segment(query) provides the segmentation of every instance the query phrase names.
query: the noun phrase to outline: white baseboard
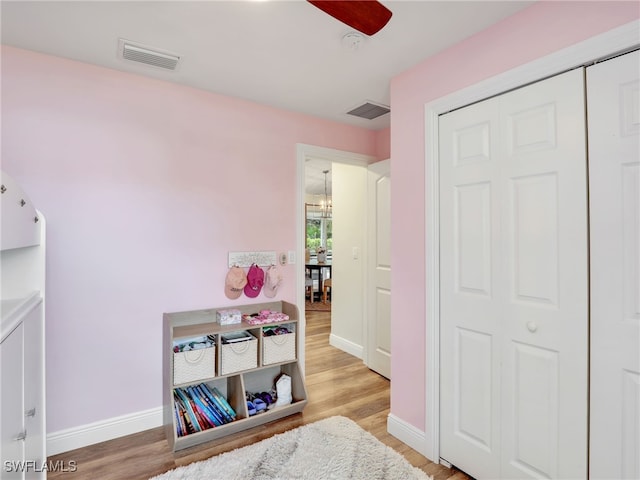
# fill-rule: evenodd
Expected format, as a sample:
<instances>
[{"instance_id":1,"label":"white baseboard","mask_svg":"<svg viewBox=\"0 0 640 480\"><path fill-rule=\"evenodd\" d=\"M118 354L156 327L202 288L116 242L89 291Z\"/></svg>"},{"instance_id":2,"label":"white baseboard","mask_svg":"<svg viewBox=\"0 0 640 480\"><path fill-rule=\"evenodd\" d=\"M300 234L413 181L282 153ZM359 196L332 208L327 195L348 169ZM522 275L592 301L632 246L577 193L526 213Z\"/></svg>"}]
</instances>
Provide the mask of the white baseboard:
<instances>
[{"instance_id":1,"label":"white baseboard","mask_svg":"<svg viewBox=\"0 0 640 480\"><path fill-rule=\"evenodd\" d=\"M330 333L329 344L337 348L358 358L363 359L363 348L362 346L338 336Z\"/></svg>"},{"instance_id":2,"label":"white baseboard","mask_svg":"<svg viewBox=\"0 0 640 480\"><path fill-rule=\"evenodd\" d=\"M433 462L439 463L429 457L427 457L425 445L426 445L426 436L424 432L402 420L392 414L389 414L387 420L387 429L388 433L400 440Z\"/></svg>"},{"instance_id":3,"label":"white baseboard","mask_svg":"<svg viewBox=\"0 0 640 480\"><path fill-rule=\"evenodd\" d=\"M47 435L47 456L53 455L131 434L163 425L163 407L158 407L152 409L109 419L56 432Z\"/></svg>"}]
</instances>

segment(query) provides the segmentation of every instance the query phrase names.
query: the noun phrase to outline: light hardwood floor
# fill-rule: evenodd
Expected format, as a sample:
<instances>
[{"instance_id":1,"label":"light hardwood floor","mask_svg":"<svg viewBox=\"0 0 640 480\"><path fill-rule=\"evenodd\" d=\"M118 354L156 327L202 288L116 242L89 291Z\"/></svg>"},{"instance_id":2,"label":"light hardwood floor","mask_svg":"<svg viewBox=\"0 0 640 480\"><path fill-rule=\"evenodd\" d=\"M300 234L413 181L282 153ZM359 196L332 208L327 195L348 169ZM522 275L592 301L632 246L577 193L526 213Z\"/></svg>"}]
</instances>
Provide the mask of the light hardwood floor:
<instances>
[{"instance_id":1,"label":"light hardwood floor","mask_svg":"<svg viewBox=\"0 0 640 480\"><path fill-rule=\"evenodd\" d=\"M218 454L253 443L293 428L335 415L342 415L352 419L383 442L401 453L413 464L438 480L470 480L465 474L433 463L386 432L386 422L390 407L389 394L389 381L370 370L360 360L329 345L330 312L307 312L306 364L306 382L309 400L304 412L211 442L173 453L169 450L164 431L161 427L53 456L48 459L50 463L67 466L73 461L78 469L73 473L49 472L48 479L53 480L61 479L70 480L92 479L111 480L143 480L178 466L205 459Z\"/></svg>"}]
</instances>

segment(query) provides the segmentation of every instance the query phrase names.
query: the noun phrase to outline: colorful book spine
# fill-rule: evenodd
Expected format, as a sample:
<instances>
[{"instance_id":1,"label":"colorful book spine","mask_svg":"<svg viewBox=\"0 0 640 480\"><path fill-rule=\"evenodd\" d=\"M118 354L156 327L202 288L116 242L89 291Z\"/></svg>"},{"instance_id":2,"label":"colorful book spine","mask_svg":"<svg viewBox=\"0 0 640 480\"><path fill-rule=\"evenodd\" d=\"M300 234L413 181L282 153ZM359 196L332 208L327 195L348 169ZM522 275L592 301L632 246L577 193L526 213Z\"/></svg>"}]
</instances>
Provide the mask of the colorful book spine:
<instances>
[{"instance_id":1,"label":"colorful book spine","mask_svg":"<svg viewBox=\"0 0 640 480\"><path fill-rule=\"evenodd\" d=\"M198 417L194 411L190 401L188 397L184 393L180 388L174 390L180 398L185 406L188 413L188 416L193 427L196 432L202 431Z\"/></svg>"},{"instance_id":2,"label":"colorful book spine","mask_svg":"<svg viewBox=\"0 0 640 480\"><path fill-rule=\"evenodd\" d=\"M215 411L208 405L206 401L200 393L197 388L197 386L191 386L187 388L187 392L194 401L195 401L202 412L215 426L219 426L225 423L224 419Z\"/></svg>"},{"instance_id":3,"label":"colorful book spine","mask_svg":"<svg viewBox=\"0 0 640 480\"><path fill-rule=\"evenodd\" d=\"M174 402L174 412L176 427L177 436L179 436L179 437L184 435L184 431L181 423L180 416L180 411L179 406L177 402Z\"/></svg>"},{"instance_id":4,"label":"colorful book spine","mask_svg":"<svg viewBox=\"0 0 640 480\"><path fill-rule=\"evenodd\" d=\"M212 413L215 417L219 419L222 424L229 423L227 418L205 393L202 385L198 385L194 387L197 394L201 400L207 407Z\"/></svg>"},{"instance_id":5,"label":"colorful book spine","mask_svg":"<svg viewBox=\"0 0 640 480\"><path fill-rule=\"evenodd\" d=\"M214 396L220 403L225 409L233 419L235 419L237 415L233 408L231 406L226 399L219 391L216 387L213 387L212 392L211 392Z\"/></svg>"},{"instance_id":6,"label":"colorful book spine","mask_svg":"<svg viewBox=\"0 0 640 480\"><path fill-rule=\"evenodd\" d=\"M236 413L225 398L216 387L210 387L204 383L185 387L174 388L174 410L177 436L180 437L233 422L237 417Z\"/></svg>"},{"instance_id":7,"label":"colorful book spine","mask_svg":"<svg viewBox=\"0 0 640 480\"><path fill-rule=\"evenodd\" d=\"M185 390L185 392L194 403L198 411L202 417L206 420L208 424L207 428L211 428L222 425L223 423L208 407L191 387L190 387Z\"/></svg>"},{"instance_id":8,"label":"colorful book spine","mask_svg":"<svg viewBox=\"0 0 640 480\"><path fill-rule=\"evenodd\" d=\"M191 407L194 413L196 421L201 431L205 430L209 428L208 422L204 419L198 410L196 406L192 400L190 400Z\"/></svg>"},{"instance_id":9,"label":"colorful book spine","mask_svg":"<svg viewBox=\"0 0 640 480\"><path fill-rule=\"evenodd\" d=\"M187 409L182 400L174 390L174 399L175 403L178 407L180 418L180 427L178 430L179 434L181 431L182 436L190 434L195 433L195 429L191 423Z\"/></svg>"}]
</instances>

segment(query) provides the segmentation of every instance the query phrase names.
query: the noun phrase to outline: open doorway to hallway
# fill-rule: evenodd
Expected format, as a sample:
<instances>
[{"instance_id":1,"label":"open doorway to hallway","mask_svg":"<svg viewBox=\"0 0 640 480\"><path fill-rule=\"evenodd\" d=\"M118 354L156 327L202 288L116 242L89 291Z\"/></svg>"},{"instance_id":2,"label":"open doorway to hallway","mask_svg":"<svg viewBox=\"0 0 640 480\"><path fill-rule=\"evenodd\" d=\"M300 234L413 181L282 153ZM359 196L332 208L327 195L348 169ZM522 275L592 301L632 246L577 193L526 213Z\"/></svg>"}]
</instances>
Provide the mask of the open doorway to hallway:
<instances>
[{"instance_id":1,"label":"open doorway to hallway","mask_svg":"<svg viewBox=\"0 0 640 480\"><path fill-rule=\"evenodd\" d=\"M333 236L332 161L320 158L308 158L305 163L305 186L304 207L305 219L304 223L305 235L305 310L331 312L332 283L331 276L333 253Z\"/></svg>"},{"instance_id":2,"label":"open doorway to hallway","mask_svg":"<svg viewBox=\"0 0 640 480\"><path fill-rule=\"evenodd\" d=\"M374 301L379 297L369 291L379 283L375 275L370 275L370 270L377 271L377 264L370 264L370 258L380 259L379 248L371 238L370 226L383 225L371 217L370 205L386 204L388 213L389 198L381 199L369 195L371 190L379 191L381 183L371 181L372 175L377 179L383 174L370 167L381 164L375 158L358 154L305 145L298 145L298 197L299 201L298 258L304 258L307 246L317 247L307 239L307 214L310 209L305 203L315 205L320 219L317 231L318 244L322 247L331 246L330 254L322 267L323 271L312 274L309 265L318 268L317 250L309 255L311 262L298 266L298 305L302 311L311 293L307 287L313 288L314 300L322 299L321 292L327 278L331 277L331 285L327 292L330 305L319 303L320 308L330 306L331 318L330 344L363 360L365 364L389 378L389 368L381 370L372 366L369 351L369 346L383 347L389 343L379 342L378 335L370 335L371 331L379 332L378 311L382 314L389 313L385 303ZM306 197L306 178L307 166L315 164L316 196ZM327 240L327 218L330 222L331 244ZM384 185L389 186L388 175ZM373 228L374 235L379 229ZM388 288L386 298L390 298Z\"/></svg>"}]
</instances>

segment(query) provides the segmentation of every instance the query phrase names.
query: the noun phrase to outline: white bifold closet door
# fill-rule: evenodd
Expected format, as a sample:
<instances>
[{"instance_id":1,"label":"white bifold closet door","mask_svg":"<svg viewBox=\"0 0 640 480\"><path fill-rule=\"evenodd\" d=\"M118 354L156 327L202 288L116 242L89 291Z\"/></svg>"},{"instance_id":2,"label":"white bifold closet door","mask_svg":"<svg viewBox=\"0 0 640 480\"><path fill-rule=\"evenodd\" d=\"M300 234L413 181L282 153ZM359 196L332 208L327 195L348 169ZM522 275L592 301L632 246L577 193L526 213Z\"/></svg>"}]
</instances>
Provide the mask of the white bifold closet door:
<instances>
[{"instance_id":1,"label":"white bifold closet door","mask_svg":"<svg viewBox=\"0 0 640 480\"><path fill-rule=\"evenodd\" d=\"M585 134L584 69L577 69L441 116L440 121L440 354L440 456L476 478L587 478L588 359L588 285L586 143Z\"/></svg>"},{"instance_id":2,"label":"white bifold closet door","mask_svg":"<svg viewBox=\"0 0 640 480\"><path fill-rule=\"evenodd\" d=\"M589 143L589 165L591 256L591 362L590 431L590 478L595 479L640 479L640 158L640 53L636 51L587 68Z\"/></svg>"}]
</instances>

